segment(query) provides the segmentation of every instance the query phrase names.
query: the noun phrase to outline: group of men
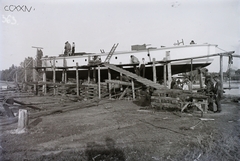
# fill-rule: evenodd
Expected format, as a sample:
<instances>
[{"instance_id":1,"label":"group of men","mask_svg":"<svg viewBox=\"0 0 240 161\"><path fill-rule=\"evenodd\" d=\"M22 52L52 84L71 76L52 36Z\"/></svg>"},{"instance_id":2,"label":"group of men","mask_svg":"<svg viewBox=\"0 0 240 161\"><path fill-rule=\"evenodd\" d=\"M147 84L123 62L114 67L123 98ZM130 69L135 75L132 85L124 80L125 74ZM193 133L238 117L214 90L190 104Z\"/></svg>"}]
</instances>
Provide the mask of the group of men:
<instances>
[{"instance_id":1,"label":"group of men","mask_svg":"<svg viewBox=\"0 0 240 161\"><path fill-rule=\"evenodd\" d=\"M206 87L205 91L207 96L208 96L209 100L208 98L208 110L218 113L220 113L222 109L221 106L221 101L223 94L222 84L219 78L219 76L214 76L213 79L212 78L211 75L206 75L205 82ZM215 99L215 103L217 107L217 109L218 110L214 111L214 101ZM215 83L215 85L213 81L213 80L214 78Z\"/></svg>"},{"instance_id":2,"label":"group of men","mask_svg":"<svg viewBox=\"0 0 240 161\"><path fill-rule=\"evenodd\" d=\"M74 41L71 48L71 44L67 41L65 44L64 50L65 48L64 53L64 55L67 56L74 55L75 51L75 45Z\"/></svg>"}]
</instances>

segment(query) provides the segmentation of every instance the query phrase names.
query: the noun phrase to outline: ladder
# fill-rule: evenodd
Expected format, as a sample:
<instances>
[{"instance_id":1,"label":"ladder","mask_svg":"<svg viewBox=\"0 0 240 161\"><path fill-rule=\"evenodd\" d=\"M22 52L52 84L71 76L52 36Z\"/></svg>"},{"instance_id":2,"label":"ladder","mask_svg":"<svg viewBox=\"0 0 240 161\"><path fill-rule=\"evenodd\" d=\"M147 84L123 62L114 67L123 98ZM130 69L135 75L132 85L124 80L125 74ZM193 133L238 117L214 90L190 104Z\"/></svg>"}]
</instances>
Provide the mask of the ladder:
<instances>
[{"instance_id":1,"label":"ladder","mask_svg":"<svg viewBox=\"0 0 240 161\"><path fill-rule=\"evenodd\" d=\"M110 60L118 45L118 42L116 45L114 44L106 58L104 62L105 63L109 63Z\"/></svg>"}]
</instances>

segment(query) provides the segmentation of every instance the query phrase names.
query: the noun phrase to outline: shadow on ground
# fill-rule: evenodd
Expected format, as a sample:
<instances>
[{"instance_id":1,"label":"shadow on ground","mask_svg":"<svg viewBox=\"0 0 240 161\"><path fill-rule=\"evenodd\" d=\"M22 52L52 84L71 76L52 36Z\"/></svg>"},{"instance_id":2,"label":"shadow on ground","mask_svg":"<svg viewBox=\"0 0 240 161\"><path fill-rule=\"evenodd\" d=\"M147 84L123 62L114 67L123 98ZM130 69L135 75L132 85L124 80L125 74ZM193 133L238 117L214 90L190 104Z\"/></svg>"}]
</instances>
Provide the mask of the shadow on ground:
<instances>
[{"instance_id":1,"label":"shadow on ground","mask_svg":"<svg viewBox=\"0 0 240 161\"><path fill-rule=\"evenodd\" d=\"M106 146L101 145L94 143L96 142L91 142L87 143L87 148L85 152L86 157L87 155L88 161L98 161L102 160L115 161L120 161L125 160L125 158L124 154L122 150L116 148L115 145L115 141L112 139L107 137L105 140L106 142Z\"/></svg>"}]
</instances>

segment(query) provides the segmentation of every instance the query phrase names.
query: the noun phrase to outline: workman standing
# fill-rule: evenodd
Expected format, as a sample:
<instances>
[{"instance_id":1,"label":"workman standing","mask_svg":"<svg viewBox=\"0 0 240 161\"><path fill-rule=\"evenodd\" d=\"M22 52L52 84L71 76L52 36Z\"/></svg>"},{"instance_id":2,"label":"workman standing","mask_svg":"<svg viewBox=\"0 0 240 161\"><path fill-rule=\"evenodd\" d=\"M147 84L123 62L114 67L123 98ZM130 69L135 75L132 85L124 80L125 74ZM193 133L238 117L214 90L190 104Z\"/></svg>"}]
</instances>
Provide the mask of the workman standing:
<instances>
[{"instance_id":1,"label":"workman standing","mask_svg":"<svg viewBox=\"0 0 240 161\"><path fill-rule=\"evenodd\" d=\"M207 75L205 79L205 83L206 87L205 91L207 96L208 96L208 110L213 111L214 111L213 105L214 97L214 84L210 75Z\"/></svg>"},{"instance_id":2,"label":"workman standing","mask_svg":"<svg viewBox=\"0 0 240 161\"><path fill-rule=\"evenodd\" d=\"M215 76L214 79L216 83L214 87L215 101L215 102L217 106L217 111L214 112L219 113L220 113L222 109L221 108L221 100L223 95L222 84L218 76Z\"/></svg>"}]
</instances>

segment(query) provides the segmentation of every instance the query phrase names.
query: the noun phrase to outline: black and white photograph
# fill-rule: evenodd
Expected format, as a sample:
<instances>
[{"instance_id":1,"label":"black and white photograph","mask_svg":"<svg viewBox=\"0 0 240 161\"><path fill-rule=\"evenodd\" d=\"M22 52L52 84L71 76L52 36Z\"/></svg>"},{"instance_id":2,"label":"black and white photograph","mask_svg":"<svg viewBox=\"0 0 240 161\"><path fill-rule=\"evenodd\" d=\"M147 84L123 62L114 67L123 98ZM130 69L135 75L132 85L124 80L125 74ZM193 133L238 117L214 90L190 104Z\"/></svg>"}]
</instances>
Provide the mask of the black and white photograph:
<instances>
[{"instance_id":1,"label":"black and white photograph","mask_svg":"<svg viewBox=\"0 0 240 161\"><path fill-rule=\"evenodd\" d=\"M83 0L0 0L0 161L235 161L240 160L240 5L240 0Z\"/></svg>"}]
</instances>

